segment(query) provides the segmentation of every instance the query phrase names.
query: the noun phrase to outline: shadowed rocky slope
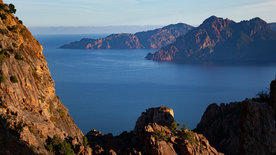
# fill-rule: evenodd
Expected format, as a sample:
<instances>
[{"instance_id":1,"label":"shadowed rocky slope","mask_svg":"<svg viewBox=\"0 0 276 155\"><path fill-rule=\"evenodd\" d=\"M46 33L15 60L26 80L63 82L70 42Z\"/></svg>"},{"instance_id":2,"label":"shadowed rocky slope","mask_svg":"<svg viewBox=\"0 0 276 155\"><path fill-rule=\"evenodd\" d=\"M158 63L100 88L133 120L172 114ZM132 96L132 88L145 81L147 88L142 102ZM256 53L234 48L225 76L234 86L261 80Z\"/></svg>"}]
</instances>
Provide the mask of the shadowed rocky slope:
<instances>
[{"instance_id":1,"label":"shadowed rocky slope","mask_svg":"<svg viewBox=\"0 0 276 155\"><path fill-rule=\"evenodd\" d=\"M212 16L204 21L200 26L190 31L185 35L180 37L173 43L161 49L157 52L153 54L150 53L145 57L150 60L161 61L168 61L176 63L198 63L219 62L224 63L231 62L229 63L238 62L272 62L276 60L276 32L272 30L267 23L259 18L255 18L248 21L243 21L239 23L226 19L219 18Z\"/></svg>"},{"instance_id":2,"label":"shadowed rocky slope","mask_svg":"<svg viewBox=\"0 0 276 155\"><path fill-rule=\"evenodd\" d=\"M230 155L242 154L243 155L270 155L276 152L276 107L276 80L271 82L270 90L270 94L260 94L259 98L247 99L242 102L239 102L227 104L222 104L219 106L215 104L210 105L205 112L200 122L197 127L194 131L201 133L210 141L210 144L220 151Z\"/></svg>"},{"instance_id":3,"label":"shadowed rocky slope","mask_svg":"<svg viewBox=\"0 0 276 155\"><path fill-rule=\"evenodd\" d=\"M83 145L83 135L79 128L75 125L73 120L70 116L67 109L59 100L55 93L54 84L52 79L43 54L42 53L42 47L18 18L13 15L13 6L4 5L0 0L0 89L0 154L50 154L59 153L62 151L73 152L83 154L89 154L90 148ZM51 148L50 147L53 137L59 140L60 143Z\"/></svg>"},{"instance_id":4,"label":"shadowed rocky slope","mask_svg":"<svg viewBox=\"0 0 276 155\"><path fill-rule=\"evenodd\" d=\"M75 42L61 46L61 48L76 49L160 49L160 48L169 44L175 41L177 37L178 37L185 34L194 27L181 23L178 24L175 24L169 25L165 27L153 30L143 32L139 32L134 34L123 33L110 35L104 38L98 39L97 40L93 39L85 38Z\"/></svg>"}]
</instances>

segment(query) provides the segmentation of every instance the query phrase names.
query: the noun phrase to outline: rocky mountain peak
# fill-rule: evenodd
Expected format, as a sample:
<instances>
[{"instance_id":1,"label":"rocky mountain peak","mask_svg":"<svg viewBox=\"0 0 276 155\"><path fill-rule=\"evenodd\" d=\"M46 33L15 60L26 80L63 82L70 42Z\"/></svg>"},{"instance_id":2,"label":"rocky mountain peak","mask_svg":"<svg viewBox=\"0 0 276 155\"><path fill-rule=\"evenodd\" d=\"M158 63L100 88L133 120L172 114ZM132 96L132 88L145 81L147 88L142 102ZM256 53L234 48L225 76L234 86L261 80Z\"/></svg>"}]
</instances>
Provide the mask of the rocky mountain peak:
<instances>
[{"instance_id":1,"label":"rocky mountain peak","mask_svg":"<svg viewBox=\"0 0 276 155\"><path fill-rule=\"evenodd\" d=\"M146 112L143 112L141 116L138 119L135 126L134 133L138 133L142 131L146 125L147 126L150 123L156 123L159 125L165 126L169 126L173 121L174 119L174 115L173 110L167 107L158 107L156 108L151 108L146 110Z\"/></svg>"},{"instance_id":2,"label":"rocky mountain peak","mask_svg":"<svg viewBox=\"0 0 276 155\"><path fill-rule=\"evenodd\" d=\"M203 21L203 23L198 27L203 26L207 26L211 25L218 26L222 26L224 27L230 23L234 22L233 21L228 19L229 18L225 19L219 17L213 16L210 17Z\"/></svg>"},{"instance_id":3,"label":"rocky mountain peak","mask_svg":"<svg viewBox=\"0 0 276 155\"><path fill-rule=\"evenodd\" d=\"M237 23L228 19L219 18L215 16L212 16L207 19L199 26L190 31L185 35L180 37L173 43L161 49L153 54L149 53L146 57L148 59L158 61L171 61L177 63L245 63L243 62L254 63L273 62L276 58L275 48L276 38L276 34L265 21L259 18L255 18L248 21L244 21Z\"/></svg>"}]
</instances>

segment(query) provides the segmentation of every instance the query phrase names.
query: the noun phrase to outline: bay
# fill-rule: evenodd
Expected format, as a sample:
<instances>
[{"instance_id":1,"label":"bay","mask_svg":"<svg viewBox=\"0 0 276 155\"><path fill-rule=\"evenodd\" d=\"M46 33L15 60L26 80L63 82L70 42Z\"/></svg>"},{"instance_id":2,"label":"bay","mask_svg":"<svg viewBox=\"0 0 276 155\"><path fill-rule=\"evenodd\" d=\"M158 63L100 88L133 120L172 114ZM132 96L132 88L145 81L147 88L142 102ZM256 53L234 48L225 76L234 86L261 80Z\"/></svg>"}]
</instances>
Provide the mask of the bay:
<instances>
[{"instance_id":1,"label":"bay","mask_svg":"<svg viewBox=\"0 0 276 155\"><path fill-rule=\"evenodd\" d=\"M134 128L136 120L145 109L152 107L163 106L167 106L174 109L175 119L179 122L186 125L191 129L195 128L208 105L212 103L225 103L233 101L241 101L248 97L254 97L258 92L268 89L271 80L275 78L276 70L276 64L264 65L182 65L155 62L144 59L148 52L155 52L155 50L82 50L58 49L61 45L72 41L79 40L84 37L94 38L98 38L106 36L106 34L93 34L89 35L34 35L44 47L44 53L53 78L56 84L56 92L62 102L68 109L75 122L85 135L90 129L96 129L106 133L112 133L116 135L124 131L129 131Z\"/></svg>"}]
</instances>

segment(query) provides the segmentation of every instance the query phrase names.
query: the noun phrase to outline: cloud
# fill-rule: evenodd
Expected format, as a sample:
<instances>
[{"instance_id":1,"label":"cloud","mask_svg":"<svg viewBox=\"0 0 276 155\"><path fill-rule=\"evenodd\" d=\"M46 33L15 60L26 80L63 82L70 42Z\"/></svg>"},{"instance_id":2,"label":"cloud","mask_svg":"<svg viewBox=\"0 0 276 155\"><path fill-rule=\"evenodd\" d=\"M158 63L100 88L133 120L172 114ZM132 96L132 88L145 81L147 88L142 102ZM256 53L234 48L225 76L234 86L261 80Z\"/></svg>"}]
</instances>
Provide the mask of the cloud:
<instances>
[{"instance_id":1,"label":"cloud","mask_svg":"<svg viewBox=\"0 0 276 155\"><path fill-rule=\"evenodd\" d=\"M268 11L268 9L272 9L275 10L276 8L276 0L268 0L266 1L253 4L246 5L241 7L241 9L251 10L258 11Z\"/></svg>"}]
</instances>

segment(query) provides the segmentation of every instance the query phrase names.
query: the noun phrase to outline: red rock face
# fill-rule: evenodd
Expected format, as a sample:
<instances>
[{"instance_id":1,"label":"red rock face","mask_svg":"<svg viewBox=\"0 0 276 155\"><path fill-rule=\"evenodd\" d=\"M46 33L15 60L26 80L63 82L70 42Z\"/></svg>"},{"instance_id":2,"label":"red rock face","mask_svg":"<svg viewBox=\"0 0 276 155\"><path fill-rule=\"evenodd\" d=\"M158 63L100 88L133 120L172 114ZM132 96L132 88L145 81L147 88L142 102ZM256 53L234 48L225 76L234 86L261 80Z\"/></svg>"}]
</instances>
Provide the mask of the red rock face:
<instances>
[{"instance_id":1,"label":"red rock face","mask_svg":"<svg viewBox=\"0 0 276 155\"><path fill-rule=\"evenodd\" d=\"M276 33L262 20L258 18L255 18L249 21L245 21L238 23L236 23L228 19L219 18L212 16L204 21L200 26L190 31L184 36L179 37L175 42L161 49L156 53L147 55L146 58L150 60L161 61L172 61L176 63L196 63L220 61L271 61L276 60L275 43L276 45Z\"/></svg>"},{"instance_id":2,"label":"red rock face","mask_svg":"<svg viewBox=\"0 0 276 155\"><path fill-rule=\"evenodd\" d=\"M73 42L69 44L65 45L64 44L61 48L73 48L86 49L160 49L160 48L169 44L175 41L177 37L178 37L185 34L194 27L185 24L179 23L180 24L170 25L162 28L149 31L134 33L136 34L129 34L125 33L117 34L113 34L104 38L96 40L92 39L83 39L78 42Z\"/></svg>"}]
</instances>

